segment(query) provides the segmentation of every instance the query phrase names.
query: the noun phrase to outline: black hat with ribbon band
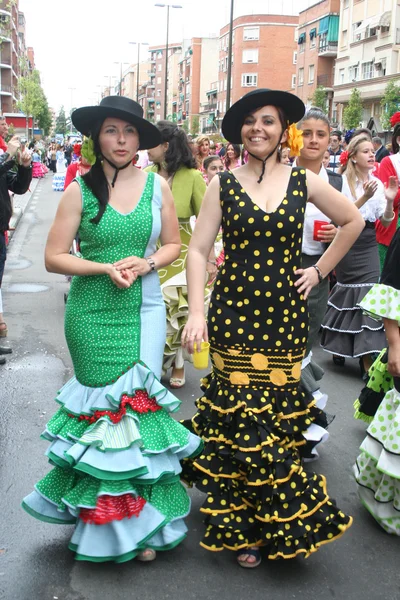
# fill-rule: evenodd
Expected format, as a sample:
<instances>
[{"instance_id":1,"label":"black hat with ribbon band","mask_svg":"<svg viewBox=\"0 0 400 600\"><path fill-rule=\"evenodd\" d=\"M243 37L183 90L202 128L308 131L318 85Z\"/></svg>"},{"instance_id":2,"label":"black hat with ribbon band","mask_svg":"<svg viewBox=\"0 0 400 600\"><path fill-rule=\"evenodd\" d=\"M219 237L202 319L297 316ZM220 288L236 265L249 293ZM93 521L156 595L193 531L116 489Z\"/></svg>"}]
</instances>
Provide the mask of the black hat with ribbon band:
<instances>
[{"instance_id":1,"label":"black hat with ribbon band","mask_svg":"<svg viewBox=\"0 0 400 600\"><path fill-rule=\"evenodd\" d=\"M101 100L99 105L83 107L77 109L72 113L71 118L73 124L79 132L87 136L91 134L94 126L100 123L109 117L117 118L134 125L138 132L140 144L139 149L148 149L153 148L161 144L161 135L157 128L143 117L143 108L136 102L124 96L107 96Z\"/></svg>"},{"instance_id":2,"label":"black hat with ribbon band","mask_svg":"<svg viewBox=\"0 0 400 600\"><path fill-rule=\"evenodd\" d=\"M248 93L230 107L226 113L222 122L222 132L224 136L229 142L237 144L242 143L241 131L246 116L256 110L266 106L272 106L280 108L284 111L288 126L301 120L305 113L305 104L296 96L287 92L262 88ZM275 147L264 159L256 155L247 150L249 155L263 163L261 174L258 180L258 184L262 182L265 172L266 164L269 158L273 155L280 145L280 140Z\"/></svg>"},{"instance_id":3,"label":"black hat with ribbon band","mask_svg":"<svg viewBox=\"0 0 400 600\"><path fill-rule=\"evenodd\" d=\"M222 132L224 137L231 143L242 144L241 131L245 117L250 113L264 106L270 105L282 108L289 123L296 123L302 119L305 113L305 105L298 97L290 93L282 91L263 88L255 90L248 93L230 107L223 118L222 125Z\"/></svg>"}]
</instances>

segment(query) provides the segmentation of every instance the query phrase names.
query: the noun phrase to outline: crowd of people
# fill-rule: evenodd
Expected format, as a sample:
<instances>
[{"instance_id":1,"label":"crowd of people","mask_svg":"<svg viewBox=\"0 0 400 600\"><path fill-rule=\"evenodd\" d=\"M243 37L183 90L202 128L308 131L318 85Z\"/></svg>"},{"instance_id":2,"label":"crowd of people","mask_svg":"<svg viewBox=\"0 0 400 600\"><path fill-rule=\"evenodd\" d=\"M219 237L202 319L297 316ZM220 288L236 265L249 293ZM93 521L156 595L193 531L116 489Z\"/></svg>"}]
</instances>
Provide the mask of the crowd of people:
<instances>
[{"instance_id":1,"label":"crowd of people","mask_svg":"<svg viewBox=\"0 0 400 600\"><path fill-rule=\"evenodd\" d=\"M367 435L354 466L361 501L387 532L400 535L400 481L400 293L399 180L400 112L392 116L393 136L390 154L368 130L333 132L328 117L318 108L306 110L300 99L288 93L263 89L248 93L227 111L221 129L227 144L215 143L204 134L193 141L173 122L148 123L139 104L122 96L104 98L98 106L79 108L71 115L75 127L85 138L83 145L72 146L68 170L65 149L49 148L50 161L60 162L64 190L46 245L46 269L73 277L65 313L65 332L75 374L56 395L59 408L42 435L51 444L46 453L53 468L22 502L26 512L45 522L77 524L69 546L78 560L101 561L154 560L157 551L171 549L185 539L190 500L181 480L203 492L206 530L201 545L211 551L234 550L240 567L256 568L263 559L306 557L343 534L353 522L328 496L325 477L304 468L305 462L316 459L332 417L325 412L324 373L313 357L313 348L318 341L340 369L349 359L358 359L364 387L355 403L355 416L368 422ZM185 386L185 364L204 343L210 345L211 373L204 378L194 417L180 424L170 416L181 404L170 390ZM75 238L80 242L80 255L69 252Z\"/></svg>"}]
</instances>

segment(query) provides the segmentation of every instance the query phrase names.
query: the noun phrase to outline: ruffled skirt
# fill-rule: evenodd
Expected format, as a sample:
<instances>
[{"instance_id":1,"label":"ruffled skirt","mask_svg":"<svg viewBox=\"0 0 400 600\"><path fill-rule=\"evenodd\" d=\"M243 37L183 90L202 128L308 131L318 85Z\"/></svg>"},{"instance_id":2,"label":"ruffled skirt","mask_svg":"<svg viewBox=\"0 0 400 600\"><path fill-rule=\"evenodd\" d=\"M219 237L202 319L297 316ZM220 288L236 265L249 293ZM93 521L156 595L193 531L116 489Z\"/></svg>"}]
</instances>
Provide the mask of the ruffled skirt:
<instances>
[{"instance_id":1,"label":"ruffled skirt","mask_svg":"<svg viewBox=\"0 0 400 600\"><path fill-rule=\"evenodd\" d=\"M359 497L366 508L386 532L400 536L400 378L396 378L394 387L386 394L377 411L375 417L367 429L367 435L360 448L361 452L354 466L354 472L358 487Z\"/></svg>"},{"instance_id":2,"label":"ruffled skirt","mask_svg":"<svg viewBox=\"0 0 400 600\"><path fill-rule=\"evenodd\" d=\"M74 377L61 389L56 399L61 406L47 425L41 437L50 443L46 454L53 468L35 487L34 491L23 500L23 508L31 515L45 522L76 525L69 547L76 553L77 560L122 562L132 559L144 548L167 550L181 542L187 531L183 518L189 513L190 501L185 489L180 482L181 460L198 453L203 443L199 439L171 417L169 413L177 410L180 402L165 389L145 365L138 363L114 383L102 388L89 388L82 385Z\"/></svg>"},{"instance_id":3,"label":"ruffled skirt","mask_svg":"<svg viewBox=\"0 0 400 600\"><path fill-rule=\"evenodd\" d=\"M362 310L358 305L373 286L379 279L380 270L375 231L372 227L366 227L361 234L351 249L336 268L337 282L329 297L327 310L322 325L321 345L325 351L348 358L355 358L380 351L386 344L386 339L383 324L364 314Z\"/></svg>"},{"instance_id":4,"label":"ruffled skirt","mask_svg":"<svg viewBox=\"0 0 400 600\"><path fill-rule=\"evenodd\" d=\"M325 478L321 475L305 473L299 451L306 443L303 434L321 413L313 396L294 387L280 390L251 386L231 385L212 374L202 381L203 396L196 403L198 411L191 421L184 424L204 440L204 450L196 459L184 461L183 478L189 484L193 484L207 496L201 510L205 517L206 531L201 545L210 551L237 550L253 546L267 546L269 559L290 558L302 554L306 557L318 550L320 546L337 538L351 525L352 519L339 510L327 495Z\"/></svg>"},{"instance_id":5,"label":"ruffled skirt","mask_svg":"<svg viewBox=\"0 0 400 600\"><path fill-rule=\"evenodd\" d=\"M387 372L388 350L385 348L373 363L368 372L368 381L366 385L362 390L359 397L354 404L355 412L354 417L367 423L371 423L386 393L393 388L393 377Z\"/></svg>"}]
</instances>

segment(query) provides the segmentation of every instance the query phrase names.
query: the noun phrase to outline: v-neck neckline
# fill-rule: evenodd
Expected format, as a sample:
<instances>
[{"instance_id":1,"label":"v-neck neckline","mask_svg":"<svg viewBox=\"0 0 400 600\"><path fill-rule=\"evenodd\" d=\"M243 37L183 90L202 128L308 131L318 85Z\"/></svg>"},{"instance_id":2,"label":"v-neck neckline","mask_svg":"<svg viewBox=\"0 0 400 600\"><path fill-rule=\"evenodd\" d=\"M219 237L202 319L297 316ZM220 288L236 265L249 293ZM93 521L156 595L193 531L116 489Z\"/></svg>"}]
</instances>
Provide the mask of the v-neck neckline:
<instances>
[{"instance_id":1,"label":"v-neck neckline","mask_svg":"<svg viewBox=\"0 0 400 600\"><path fill-rule=\"evenodd\" d=\"M149 183L149 177L150 173L148 173L147 176L142 192L136 204L131 211L127 213L123 213L114 207L109 203L108 204L108 205L113 211L122 216L126 217L134 213L138 207L142 200L147 189L147 187Z\"/></svg>"},{"instance_id":2,"label":"v-neck neckline","mask_svg":"<svg viewBox=\"0 0 400 600\"><path fill-rule=\"evenodd\" d=\"M264 209L255 202L248 193L245 188L237 178L232 172L233 171L227 170L234 179L244 192L250 202L266 215L272 215L276 213L282 205L284 201L287 197L293 173L293 168L291 168L290 174L284 195L281 201L274 210L269 212Z\"/></svg>"}]
</instances>

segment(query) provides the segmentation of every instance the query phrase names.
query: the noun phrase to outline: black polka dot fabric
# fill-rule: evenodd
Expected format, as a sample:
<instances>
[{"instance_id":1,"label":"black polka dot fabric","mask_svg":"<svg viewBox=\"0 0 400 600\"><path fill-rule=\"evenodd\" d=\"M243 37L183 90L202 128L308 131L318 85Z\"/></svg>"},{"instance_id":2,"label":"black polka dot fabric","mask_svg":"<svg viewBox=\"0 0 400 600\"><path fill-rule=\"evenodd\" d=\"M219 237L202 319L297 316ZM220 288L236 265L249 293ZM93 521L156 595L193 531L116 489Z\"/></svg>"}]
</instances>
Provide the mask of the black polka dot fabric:
<instances>
[{"instance_id":1,"label":"black polka dot fabric","mask_svg":"<svg viewBox=\"0 0 400 600\"><path fill-rule=\"evenodd\" d=\"M306 442L302 435L319 413L311 394L299 391L299 383L308 330L307 303L294 286L296 269L300 268L303 223L307 197L306 172L295 167L291 173L285 196L275 211L267 213L255 204L230 171L220 174L220 193L225 260L218 275L210 305L208 326L211 345L212 374L203 381L203 395L196 403L198 411L187 425L204 440L204 451L200 456L184 464L184 479L208 495L201 510L205 515L206 530L202 545L212 551L227 549L236 550L252 546L268 546L268 558L291 558L299 554L308 556L323 544L338 537L351 525L352 519L340 511L328 497L324 477L304 472L298 450Z\"/></svg>"}]
</instances>

